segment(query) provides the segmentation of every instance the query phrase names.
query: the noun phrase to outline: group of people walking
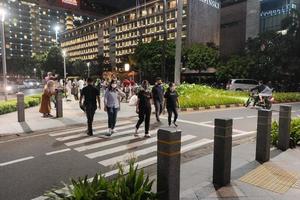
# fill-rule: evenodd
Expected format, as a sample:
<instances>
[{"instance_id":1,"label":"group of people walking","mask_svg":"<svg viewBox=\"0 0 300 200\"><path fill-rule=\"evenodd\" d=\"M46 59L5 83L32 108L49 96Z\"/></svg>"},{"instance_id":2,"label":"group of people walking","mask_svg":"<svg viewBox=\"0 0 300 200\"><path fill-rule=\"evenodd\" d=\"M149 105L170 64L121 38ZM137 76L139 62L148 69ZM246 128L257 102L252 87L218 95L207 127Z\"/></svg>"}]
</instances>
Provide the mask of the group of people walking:
<instances>
[{"instance_id":1,"label":"group of people walking","mask_svg":"<svg viewBox=\"0 0 300 200\"><path fill-rule=\"evenodd\" d=\"M163 86L161 78L157 78L155 85L151 88L147 80L143 81L140 87L136 87L132 90L132 94L129 103L129 105L136 107L136 112L139 118L135 127L134 135L139 137L139 128L143 122L145 125L145 137L151 137L149 132L151 115L151 105L154 104L155 110L155 115L157 123L161 123L160 116L167 108L168 116L168 125L171 126L172 122L175 127L177 127L176 121L178 117L178 113L177 109L179 106L178 95L176 91L176 87L174 83L170 83L168 88L165 90ZM93 136L93 126L94 116L97 109L101 110L100 88L97 87L99 80L96 81L97 85L92 78L88 78L85 84L76 81L79 90L80 98L78 98L80 107L86 114L88 127L87 132L88 136ZM117 116L120 109L120 104L121 100L128 97L127 90L124 91L116 79L112 79L105 82L105 88L103 88L104 93L103 98L104 110L107 114L108 118L108 131L106 135L110 136L117 131L115 129L117 121ZM40 109L40 112L43 113L43 117L49 117L51 108L50 106L51 98L56 92L55 89L55 81L53 77L49 78L45 86ZM172 115L174 115L173 122L172 119Z\"/></svg>"}]
</instances>

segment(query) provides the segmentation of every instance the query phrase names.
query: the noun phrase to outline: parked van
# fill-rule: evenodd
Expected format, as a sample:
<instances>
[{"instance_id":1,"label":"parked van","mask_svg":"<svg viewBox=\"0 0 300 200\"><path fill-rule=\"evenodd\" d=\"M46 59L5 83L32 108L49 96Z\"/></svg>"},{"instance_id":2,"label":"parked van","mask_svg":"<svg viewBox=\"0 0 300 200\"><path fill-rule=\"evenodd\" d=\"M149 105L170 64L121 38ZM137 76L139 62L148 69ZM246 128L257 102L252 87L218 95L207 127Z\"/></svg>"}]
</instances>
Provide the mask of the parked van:
<instances>
[{"instance_id":1,"label":"parked van","mask_svg":"<svg viewBox=\"0 0 300 200\"><path fill-rule=\"evenodd\" d=\"M251 79L231 79L228 83L226 87L226 89L230 90L239 91L248 91L253 88L257 86L258 85L258 81Z\"/></svg>"}]
</instances>

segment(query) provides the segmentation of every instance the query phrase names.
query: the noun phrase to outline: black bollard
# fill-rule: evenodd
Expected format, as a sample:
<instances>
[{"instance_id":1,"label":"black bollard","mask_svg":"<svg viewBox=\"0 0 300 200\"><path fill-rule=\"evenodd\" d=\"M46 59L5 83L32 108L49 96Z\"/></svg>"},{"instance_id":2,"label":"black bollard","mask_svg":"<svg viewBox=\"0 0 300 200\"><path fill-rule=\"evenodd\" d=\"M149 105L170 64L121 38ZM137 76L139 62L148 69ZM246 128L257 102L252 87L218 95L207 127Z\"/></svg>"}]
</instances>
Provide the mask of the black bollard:
<instances>
[{"instance_id":1,"label":"black bollard","mask_svg":"<svg viewBox=\"0 0 300 200\"><path fill-rule=\"evenodd\" d=\"M57 90L55 97L56 101L56 117L59 118L63 117L63 101L62 103L63 95L63 91L61 90Z\"/></svg>"},{"instance_id":2,"label":"black bollard","mask_svg":"<svg viewBox=\"0 0 300 200\"><path fill-rule=\"evenodd\" d=\"M20 92L18 92L17 95L17 108L18 118L18 122L24 122L25 120L25 108L24 97L24 93Z\"/></svg>"},{"instance_id":3,"label":"black bollard","mask_svg":"<svg viewBox=\"0 0 300 200\"><path fill-rule=\"evenodd\" d=\"M270 160L270 147L271 135L272 115L272 111L268 110L259 110L258 113L257 129L256 148L256 161L262 163L266 162Z\"/></svg>"},{"instance_id":4,"label":"black bollard","mask_svg":"<svg viewBox=\"0 0 300 200\"><path fill-rule=\"evenodd\" d=\"M285 106L280 106L279 121L279 133L278 144L278 148L283 151L286 151L289 147L290 136L291 118L291 113L292 107L287 105L283 105Z\"/></svg>"},{"instance_id":5,"label":"black bollard","mask_svg":"<svg viewBox=\"0 0 300 200\"><path fill-rule=\"evenodd\" d=\"M180 200L180 171L181 149L181 131L176 130L172 129L158 129L158 140L157 145L158 143L157 160L158 158L157 167L157 184L158 200Z\"/></svg>"},{"instance_id":6,"label":"black bollard","mask_svg":"<svg viewBox=\"0 0 300 200\"><path fill-rule=\"evenodd\" d=\"M230 183L231 175L231 165L232 143L232 119L215 119L214 143L214 147L213 168L213 184L216 186L221 187L225 186Z\"/></svg>"}]
</instances>

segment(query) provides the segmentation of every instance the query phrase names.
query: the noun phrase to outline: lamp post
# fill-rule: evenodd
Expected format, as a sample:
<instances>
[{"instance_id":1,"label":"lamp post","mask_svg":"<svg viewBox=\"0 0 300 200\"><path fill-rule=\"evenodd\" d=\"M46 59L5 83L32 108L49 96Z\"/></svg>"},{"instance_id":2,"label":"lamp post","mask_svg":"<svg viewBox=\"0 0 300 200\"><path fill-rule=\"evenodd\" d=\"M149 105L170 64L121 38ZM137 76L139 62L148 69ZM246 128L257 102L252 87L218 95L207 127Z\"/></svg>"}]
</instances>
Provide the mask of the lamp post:
<instances>
[{"instance_id":1,"label":"lamp post","mask_svg":"<svg viewBox=\"0 0 300 200\"><path fill-rule=\"evenodd\" d=\"M64 79L66 82L66 57L67 55L65 50L63 50L62 53L64 61L63 65L64 63Z\"/></svg>"},{"instance_id":2,"label":"lamp post","mask_svg":"<svg viewBox=\"0 0 300 200\"><path fill-rule=\"evenodd\" d=\"M56 39L56 44L58 44L58 35L60 28L60 27L61 26L57 25L54 27Z\"/></svg>"},{"instance_id":3,"label":"lamp post","mask_svg":"<svg viewBox=\"0 0 300 200\"><path fill-rule=\"evenodd\" d=\"M180 84L181 72L181 63L182 45L182 26L183 26L182 22L183 4L183 0L177 0L177 30L176 47L175 65L174 80L175 84L179 85Z\"/></svg>"},{"instance_id":4,"label":"lamp post","mask_svg":"<svg viewBox=\"0 0 300 200\"><path fill-rule=\"evenodd\" d=\"M90 77L90 62L87 62L87 67L88 73L88 77Z\"/></svg>"},{"instance_id":5,"label":"lamp post","mask_svg":"<svg viewBox=\"0 0 300 200\"><path fill-rule=\"evenodd\" d=\"M3 70L3 74L4 92L5 100L6 102L8 98L7 85L7 75L6 60L5 37L5 31L4 27L5 23L4 24L5 20L6 11L2 8L0 8L1 27L1 31L2 47L2 62Z\"/></svg>"},{"instance_id":6,"label":"lamp post","mask_svg":"<svg viewBox=\"0 0 300 200\"><path fill-rule=\"evenodd\" d=\"M167 40L168 36L167 23L167 1L165 0L163 0L163 33L163 40L162 57L161 74L162 78L166 81L168 81L165 79L169 77L166 76L166 56Z\"/></svg>"},{"instance_id":7,"label":"lamp post","mask_svg":"<svg viewBox=\"0 0 300 200\"><path fill-rule=\"evenodd\" d=\"M34 71L34 75L35 79L37 78L36 73L36 68L34 68L33 71Z\"/></svg>"}]
</instances>

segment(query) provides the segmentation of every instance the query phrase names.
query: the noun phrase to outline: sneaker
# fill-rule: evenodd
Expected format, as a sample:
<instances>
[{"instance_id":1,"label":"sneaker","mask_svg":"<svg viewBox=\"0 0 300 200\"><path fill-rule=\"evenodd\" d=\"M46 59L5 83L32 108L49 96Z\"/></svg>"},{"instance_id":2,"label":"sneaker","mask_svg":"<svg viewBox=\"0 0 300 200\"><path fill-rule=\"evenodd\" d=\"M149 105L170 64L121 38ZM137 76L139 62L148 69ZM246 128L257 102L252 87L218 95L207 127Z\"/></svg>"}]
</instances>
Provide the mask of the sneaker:
<instances>
[{"instance_id":1,"label":"sneaker","mask_svg":"<svg viewBox=\"0 0 300 200\"><path fill-rule=\"evenodd\" d=\"M135 129L135 131L134 136L137 137L139 136L138 129Z\"/></svg>"},{"instance_id":2,"label":"sneaker","mask_svg":"<svg viewBox=\"0 0 300 200\"><path fill-rule=\"evenodd\" d=\"M175 123L177 122L173 122L174 126L177 127L179 126Z\"/></svg>"},{"instance_id":3,"label":"sneaker","mask_svg":"<svg viewBox=\"0 0 300 200\"><path fill-rule=\"evenodd\" d=\"M111 136L112 134L112 129L109 128L108 133L106 133L106 136Z\"/></svg>"},{"instance_id":4,"label":"sneaker","mask_svg":"<svg viewBox=\"0 0 300 200\"><path fill-rule=\"evenodd\" d=\"M150 138L151 137L150 133L146 133L144 137L146 138Z\"/></svg>"},{"instance_id":5,"label":"sneaker","mask_svg":"<svg viewBox=\"0 0 300 200\"><path fill-rule=\"evenodd\" d=\"M93 136L93 132L87 132L88 137L89 136Z\"/></svg>"}]
</instances>

